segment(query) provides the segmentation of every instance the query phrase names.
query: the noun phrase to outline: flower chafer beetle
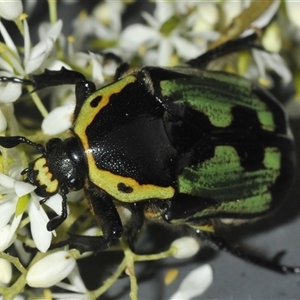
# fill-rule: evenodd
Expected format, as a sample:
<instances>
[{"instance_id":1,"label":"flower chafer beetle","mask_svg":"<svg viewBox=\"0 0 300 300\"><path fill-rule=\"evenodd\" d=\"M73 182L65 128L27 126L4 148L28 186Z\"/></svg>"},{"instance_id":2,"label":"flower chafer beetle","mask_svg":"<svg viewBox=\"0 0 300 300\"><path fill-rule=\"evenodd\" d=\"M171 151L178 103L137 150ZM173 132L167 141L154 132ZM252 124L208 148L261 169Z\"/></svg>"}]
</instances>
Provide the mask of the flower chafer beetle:
<instances>
[{"instance_id":1,"label":"flower chafer beetle","mask_svg":"<svg viewBox=\"0 0 300 300\"><path fill-rule=\"evenodd\" d=\"M65 242L83 251L91 250L95 253L105 249L119 240L123 231L131 244L146 219L153 219L172 224L186 224L218 246L262 266L281 272L299 272L299 268L283 266L275 262L244 254L241 250L231 247L219 235L215 221L221 218L248 219L263 215L271 211L281 203L290 188L294 173L294 146L285 114L280 104L268 93L242 77L229 73L205 70L207 64L217 58L235 51L254 47L255 35L229 42L188 62L185 66L172 68L146 67L136 71L128 71L123 65L116 73L115 82L96 90L94 83L89 81L80 73L63 68L59 71L46 71L40 75L34 75L32 80L2 77L1 82L13 82L32 85L37 90L52 86L74 84L76 89L76 103L71 137L64 140L56 138L49 140L46 147L32 142L22 136L0 137L0 146L11 148L23 143L31 145L42 154L23 171L27 182L37 186L36 194L46 199L57 193L62 195L62 214L49 221L47 229L51 231L61 224L67 217L66 201L68 192L84 188L92 211L103 231L103 237L92 237L73 235ZM124 229L115 205L123 206L131 211L131 220Z\"/></svg>"}]
</instances>

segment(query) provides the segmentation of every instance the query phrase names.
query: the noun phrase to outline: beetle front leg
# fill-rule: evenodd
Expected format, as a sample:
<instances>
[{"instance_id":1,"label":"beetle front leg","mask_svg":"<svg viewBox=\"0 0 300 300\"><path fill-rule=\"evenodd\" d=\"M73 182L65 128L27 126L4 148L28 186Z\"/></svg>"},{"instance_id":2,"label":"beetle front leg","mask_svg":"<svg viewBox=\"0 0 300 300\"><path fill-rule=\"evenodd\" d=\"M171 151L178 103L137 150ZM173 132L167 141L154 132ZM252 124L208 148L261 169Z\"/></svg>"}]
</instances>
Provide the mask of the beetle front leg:
<instances>
[{"instance_id":1,"label":"beetle front leg","mask_svg":"<svg viewBox=\"0 0 300 300\"><path fill-rule=\"evenodd\" d=\"M83 103L96 89L95 84L92 82L86 79L84 75L76 71L66 69L66 68L62 67L60 71L54 70L54 71L46 69L42 74L37 75L33 75L34 83L35 90L39 90L47 87L63 85L72 84L76 85L75 94L76 92L76 105L74 115L75 120L80 110Z\"/></svg>"},{"instance_id":2,"label":"beetle front leg","mask_svg":"<svg viewBox=\"0 0 300 300\"><path fill-rule=\"evenodd\" d=\"M122 224L118 213L116 209L110 196L103 192L96 192L92 189L86 189L86 194L89 201L90 206L91 210L102 230L104 236L85 236L70 234L69 239L61 244L69 244L70 247L78 249L81 253L91 251L95 254L104 250L108 248L112 244L118 242L121 236L122 232ZM59 242L58 246L61 246Z\"/></svg>"}]
</instances>

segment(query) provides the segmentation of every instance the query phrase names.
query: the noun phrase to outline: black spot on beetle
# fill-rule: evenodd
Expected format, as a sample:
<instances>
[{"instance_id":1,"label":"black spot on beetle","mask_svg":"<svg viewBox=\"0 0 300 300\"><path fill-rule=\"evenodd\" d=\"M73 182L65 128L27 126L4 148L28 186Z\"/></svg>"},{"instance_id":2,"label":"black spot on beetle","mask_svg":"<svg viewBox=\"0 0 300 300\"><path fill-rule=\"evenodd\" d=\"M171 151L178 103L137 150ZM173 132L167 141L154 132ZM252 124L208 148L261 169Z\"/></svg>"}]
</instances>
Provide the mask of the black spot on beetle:
<instances>
[{"instance_id":1,"label":"black spot on beetle","mask_svg":"<svg viewBox=\"0 0 300 300\"><path fill-rule=\"evenodd\" d=\"M124 192L122 193L126 193L128 194L133 192L133 188L129 186L128 186L121 182L122 183L118 183L117 187L119 191Z\"/></svg>"},{"instance_id":2,"label":"black spot on beetle","mask_svg":"<svg viewBox=\"0 0 300 300\"><path fill-rule=\"evenodd\" d=\"M96 108L102 99L102 96L98 96L96 97L90 102L90 106L94 108Z\"/></svg>"}]
</instances>

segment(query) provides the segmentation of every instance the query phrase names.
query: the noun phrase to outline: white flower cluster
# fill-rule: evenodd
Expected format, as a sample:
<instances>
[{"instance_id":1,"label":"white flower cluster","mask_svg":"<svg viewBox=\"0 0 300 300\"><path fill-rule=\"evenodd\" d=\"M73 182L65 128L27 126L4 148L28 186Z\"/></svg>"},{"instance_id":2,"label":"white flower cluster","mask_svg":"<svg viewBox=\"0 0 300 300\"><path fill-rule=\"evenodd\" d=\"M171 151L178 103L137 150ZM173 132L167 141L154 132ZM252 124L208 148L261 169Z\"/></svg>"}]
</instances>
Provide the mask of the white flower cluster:
<instances>
[{"instance_id":1,"label":"white flower cluster","mask_svg":"<svg viewBox=\"0 0 300 300\"><path fill-rule=\"evenodd\" d=\"M68 37L63 35L63 20L52 18L51 24L42 23L39 27L39 42L33 45L30 35L30 30L21 0L0 1L0 32L3 42L0 42L0 77L15 77L26 80L30 79L31 75L43 73L44 69L59 70L62 66L82 73L100 87L112 79L118 64L114 59L107 60L104 55L98 53L113 53L126 61L138 62L138 66L149 65L170 66L196 57L205 52L210 44L222 37L221 25L225 28L250 5L250 1L233 2L229 1L212 2L204 1L157 1L153 14L143 11L142 16L146 24L134 23L122 29L122 14L131 5L120 2L110 1L102 2L96 6L90 15L82 11L73 22L73 34ZM47 231L46 225L49 220L47 213L49 208L57 214L61 213L61 195L56 195L47 200L45 210L34 192L36 187L22 181L21 172L32 158L24 149L1 149L0 171L0 293L12 298L22 291L25 285L37 288L46 288L56 285L74 294L52 294L52 298L71 297L77 292L76 298L86 299L93 297L85 287L76 266L76 255L70 250L47 252L56 233ZM52 89L49 93L51 112L47 111L37 93L31 93L31 97L43 118L40 130L30 131L30 135L45 142L48 135L59 135L71 127L75 102L74 89L67 86ZM268 50L278 52L273 54L253 49L254 63L248 65L242 74L250 78L267 78L267 71L272 70L280 75L284 82L290 82L292 78L291 73L279 55L282 37L278 32L278 23L273 20L274 26L263 35L263 44ZM16 102L22 95L23 85L0 80L0 135L25 135L24 125L15 118L14 109ZM187 279L188 284L183 283L172 299L189 299L203 293L212 281L212 272L210 267L204 266ZM299 42L299 22L300 8L299 3L286 2L287 11L284 26L291 38ZM177 240L172 245L172 255L178 258L186 258L195 254L200 249L198 244L194 239ZM248 24L249 30L241 34L247 34L255 28L267 26L278 11L280 2L275 1L259 18ZM2 19L14 23L23 38L22 46L17 45ZM22 273L17 287L5 289L11 282L13 275L11 263ZM186 286L202 275L203 285L195 296ZM6 250L13 246L22 263L30 266L26 269L7 256ZM22 243L37 248L40 253L34 259L23 251ZM97 53L85 52L88 37L92 37L91 45ZM33 2L28 5L28 10L34 10ZM55 6L55 1L49 1L49 6ZM67 277L70 283L60 282ZM27 91L32 92L33 88L29 85ZM65 1L67 6L71 1ZM298 71L300 63L298 58Z\"/></svg>"}]
</instances>

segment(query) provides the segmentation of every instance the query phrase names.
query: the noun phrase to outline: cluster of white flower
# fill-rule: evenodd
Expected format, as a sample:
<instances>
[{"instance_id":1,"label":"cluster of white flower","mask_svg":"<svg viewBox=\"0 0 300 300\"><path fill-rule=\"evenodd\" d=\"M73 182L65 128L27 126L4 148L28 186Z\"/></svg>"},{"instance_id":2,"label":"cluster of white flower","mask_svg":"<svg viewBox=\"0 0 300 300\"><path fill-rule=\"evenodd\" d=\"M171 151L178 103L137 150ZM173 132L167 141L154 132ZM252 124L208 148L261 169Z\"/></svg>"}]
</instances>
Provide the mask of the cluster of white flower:
<instances>
[{"instance_id":1,"label":"cluster of white flower","mask_svg":"<svg viewBox=\"0 0 300 300\"><path fill-rule=\"evenodd\" d=\"M198 56L208 48L211 42L218 42L222 37L222 28L227 28L233 19L240 16L244 10L250 6L251 1L234 2L230 1L211 2L205 1L157 1L153 14L144 11L142 15L147 25L136 23L122 28L121 16L130 4L121 2L109 1L103 2L95 7L91 15L82 11L73 23L74 33L68 37L63 36L63 20L57 20L55 14L51 16L52 24L41 24L39 28L40 41L33 46L30 36L30 30L21 0L0 2L0 18L14 22L23 38L23 46L16 45L13 38L0 19L0 31L3 42L0 42L0 77L17 77L21 79L29 79L32 74L42 73L44 69L59 70L62 66L81 72L99 87L111 80L118 65L114 60L107 61L102 54L80 52L86 47L86 36L92 37L91 47L100 52L111 52L127 61L133 61L137 66L148 65L171 66ZM52 294L51 298L66 298L75 296L82 299L98 297L97 292L91 293L85 287L77 269L76 262L80 254L65 250L47 253L53 237L56 233L47 231L46 226L49 219L34 192L35 187L22 181L21 170L26 168L31 157L21 149L12 149L8 150L1 148L2 155L0 159L0 264L0 293L11 299L22 291L26 284L31 287L46 288L56 285L65 290L70 291L74 294ZM272 70L280 75L285 83L292 80L291 73L278 53L284 40L283 34L299 45L300 7L298 2L285 2L287 15L279 11L280 18L272 22L262 39L265 48L276 53L272 54L257 50L253 50L254 63L248 65L240 71L249 78L267 79L267 71ZM31 93L30 96L43 117L40 131L30 131L30 136L46 142L47 135L57 135L66 131L71 125L72 114L75 106L74 91L68 86L54 89L50 91L51 113L47 111L37 93ZM23 135L22 126L15 117L14 106L22 93L22 85L11 82L0 82L0 131L2 136L8 135ZM189 286L194 279L203 276L203 286L197 286L197 294L190 293L183 283L172 299L189 299L203 293L212 281L212 273L210 268L206 266L187 279ZM280 1L275 1L272 5L265 9L259 17L249 21L246 32L242 30L240 34L247 35L254 28L262 28L269 24L279 9ZM166 255L181 258L190 257L198 251L199 245L194 239L174 242ZM54 195L46 203L55 213L61 214L61 195ZM23 251L22 242L37 249L40 253L33 257ZM20 262L4 252L12 245L23 264L28 265L26 270ZM12 278L12 262L21 274L16 283L10 286ZM300 80L300 63L299 56L295 55L296 67L291 71ZM50 11L55 11L55 1L49 1ZM147 260L146 256L135 256L134 261ZM60 282L67 276L70 284ZM300 83L296 95L300 100ZM33 87L28 86L27 91L32 92ZM27 8L32 10L31 3ZM163 255L154 258L160 259Z\"/></svg>"}]
</instances>

